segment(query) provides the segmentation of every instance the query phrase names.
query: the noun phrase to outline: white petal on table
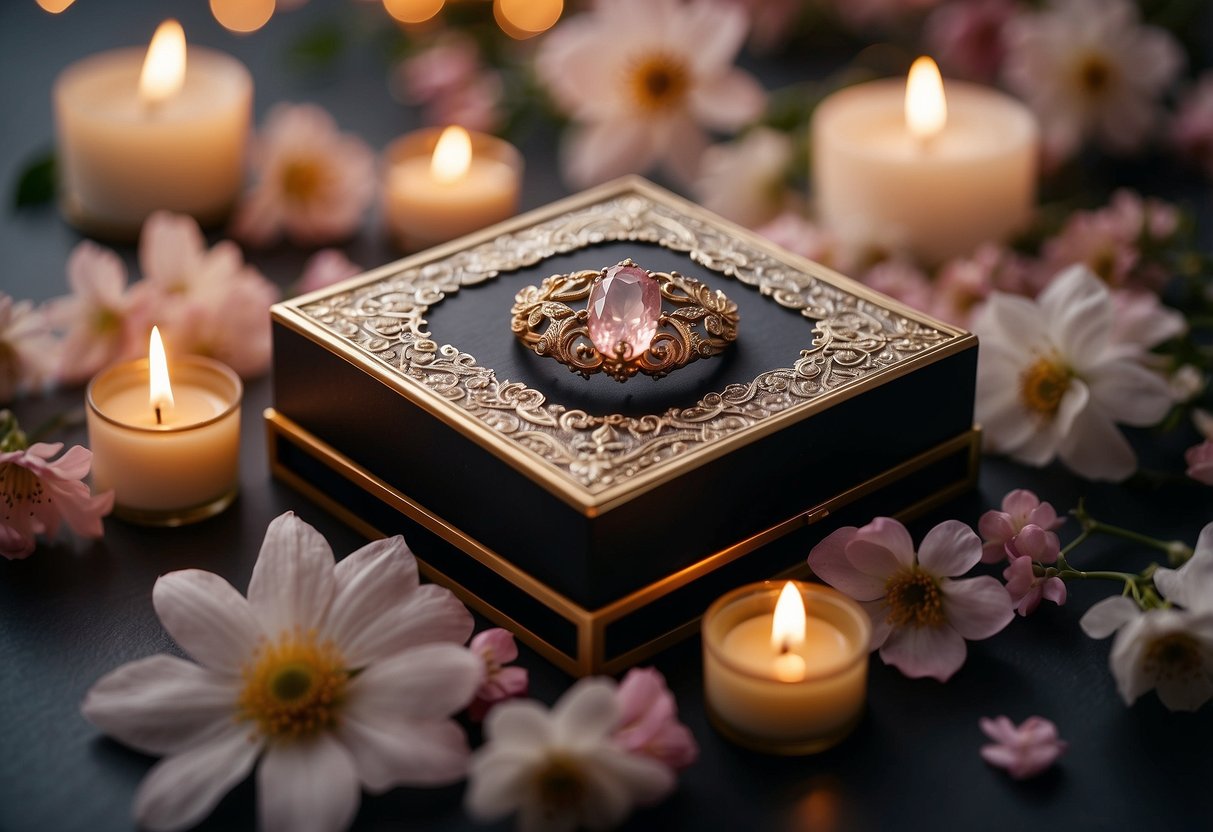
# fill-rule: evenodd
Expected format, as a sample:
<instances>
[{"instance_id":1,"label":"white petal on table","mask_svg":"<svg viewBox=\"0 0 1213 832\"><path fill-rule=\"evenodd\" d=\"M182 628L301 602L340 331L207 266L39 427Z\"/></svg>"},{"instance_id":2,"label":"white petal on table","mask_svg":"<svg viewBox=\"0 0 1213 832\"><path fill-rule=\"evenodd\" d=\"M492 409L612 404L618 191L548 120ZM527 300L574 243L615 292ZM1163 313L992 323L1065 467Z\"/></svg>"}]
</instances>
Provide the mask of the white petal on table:
<instances>
[{"instance_id":1,"label":"white petal on table","mask_svg":"<svg viewBox=\"0 0 1213 832\"><path fill-rule=\"evenodd\" d=\"M258 770L257 793L259 825L263 832L335 832L346 829L354 819L360 802L360 788L353 758L347 749L334 737L328 734L320 734L310 740L280 743L269 747Z\"/></svg>"},{"instance_id":2,"label":"white petal on table","mask_svg":"<svg viewBox=\"0 0 1213 832\"><path fill-rule=\"evenodd\" d=\"M235 675L250 658L262 634L262 630L247 600L225 580L216 574L202 570L190 569L170 573L158 579L153 587L153 604L164 627L177 643L198 662L215 670Z\"/></svg>"},{"instance_id":3,"label":"white petal on table","mask_svg":"<svg viewBox=\"0 0 1213 832\"><path fill-rule=\"evenodd\" d=\"M442 786L464 779L471 757L466 736L459 724L449 719L419 722L397 720L387 723L366 724L350 713L342 717L336 736L353 756L359 779L368 792L379 793L398 786Z\"/></svg>"},{"instance_id":4,"label":"white petal on table","mask_svg":"<svg viewBox=\"0 0 1213 832\"><path fill-rule=\"evenodd\" d=\"M430 644L411 649L395 657L372 665L355 677L349 684L346 706L353 717L372 725L389 724L402 718L417 720L445 718L459 712L471 702L484 678L485 666L483 659L466 648L452 644Z\"/></svg>"},{"instance_id":5,"label":"white petal on table","mask_svg":"<svg viewBox=\"0 0 1213 832\"><path fill-rule=\"evenodd\" d=\"M334 556L328 543L316 529L301 520L290 511L272 520L268 528L250 582L248 596L252 608L266 633L273 639L298 627L304 631L320 628L332 598L334 589Z\"/></svg>"}]
</instances>

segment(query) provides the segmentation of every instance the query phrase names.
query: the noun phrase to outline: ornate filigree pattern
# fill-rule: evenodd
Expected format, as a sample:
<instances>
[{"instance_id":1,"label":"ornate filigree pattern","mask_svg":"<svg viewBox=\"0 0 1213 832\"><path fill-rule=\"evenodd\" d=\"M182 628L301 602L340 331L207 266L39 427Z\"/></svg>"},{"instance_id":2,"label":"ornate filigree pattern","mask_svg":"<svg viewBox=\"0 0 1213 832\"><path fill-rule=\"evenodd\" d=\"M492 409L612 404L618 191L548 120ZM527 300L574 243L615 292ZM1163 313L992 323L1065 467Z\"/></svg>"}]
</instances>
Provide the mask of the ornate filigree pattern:
<instances>
[{"instance_id":1,"label":"ornate filigree pattern","mask_svg":"<svg viewBox=\"0 0 1213 832\"><path fill-rule=\"evenodd\" d=\"M604 354L594 346L588 327L589 308L573 309L568 303L585 302L606 272L606 268L550 276L539 286L528 286L518 293L511 311L511 329L522 342L541 356L550 356L586 378L597 372L604 372L622 383L639 372L657 378L700 358L717 355L736 339L739 315L736 304L720 292L676 272L646 272L657 283L661 298L674 306L673 310L661 313L656 322L657 330L647 350L629 359L631 348L626 342L620 344L615 354ZM618 265L635 266L629 258Z\"/></svg>"},{"instance_id":2,"label":"ornate filigree pattern","mask_svg":"<svg viewBox=\"0 0 1213 832\"><path fill-rule=\"evenodd\" d=\"M445 399L594 494L645 471L671 463L706 444L747 429L960 336L926 325L788 264L763 248L710 221L634 192L612 197L445 257L303 305L300 311L313 321L412 382ZM810 344L791 367L772 369L747 382L708 394L693 405L637 418L566 408L523 384L498 379L492 370L451 345L440 345L427 330L427 309L455 292L556 255L607 241L649 242L686 254L701 267L732 278L804 316L811 324Z\"/></svg>"}]
</instances>

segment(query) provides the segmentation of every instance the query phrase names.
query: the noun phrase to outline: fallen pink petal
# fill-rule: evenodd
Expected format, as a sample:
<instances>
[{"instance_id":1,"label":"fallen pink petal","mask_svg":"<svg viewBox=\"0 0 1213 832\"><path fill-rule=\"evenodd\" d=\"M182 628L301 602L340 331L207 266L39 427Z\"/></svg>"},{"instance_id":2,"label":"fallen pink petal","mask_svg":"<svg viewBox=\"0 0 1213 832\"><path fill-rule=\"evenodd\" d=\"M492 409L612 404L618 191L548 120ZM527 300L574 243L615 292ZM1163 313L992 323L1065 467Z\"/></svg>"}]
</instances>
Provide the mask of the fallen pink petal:
<instances>
[{"instance_id":1,"label":"fallen pink petal","mask_svg":"<svg viewBox=\"0 0 1213 832\"><path fill-rule=\"evenodd\" d=\"M1006 716L979 719L980 728L993 742L981 747L980 752L983 759L991 765L1003 769L1013 778L1019 780L1032 778L1048 770L1067 749L1068 744L1059 738L1057 728L1051 721L1039 716L1032 716L1017 726Z\"/></svg>"}]
</instances>

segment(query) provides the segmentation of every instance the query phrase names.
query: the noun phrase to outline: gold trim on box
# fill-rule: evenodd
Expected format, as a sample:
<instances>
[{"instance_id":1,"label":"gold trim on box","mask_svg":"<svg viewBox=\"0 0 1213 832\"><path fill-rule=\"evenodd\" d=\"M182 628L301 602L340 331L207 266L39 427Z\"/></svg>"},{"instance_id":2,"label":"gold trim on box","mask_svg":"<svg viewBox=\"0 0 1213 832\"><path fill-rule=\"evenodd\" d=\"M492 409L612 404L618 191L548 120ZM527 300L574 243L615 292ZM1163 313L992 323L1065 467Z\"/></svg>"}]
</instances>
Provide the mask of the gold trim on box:
<instances>
[{"instance_id":1,"label":"gold trim on box","mask_svg":"<svg viewBox=\"0 0 1213 832\"><path fill-rule=\"evenodd\" d=\"M973 335L906 307L820 265L794 255L638 177L626 177L323 290L273 306L273 319L323 346L452 426L589 517L631 500L695 467L877 386L975 345ZM427 329L427 310L453 293L549 258L607 241L647 242L687 255L701 267L749 286L782 306L799 311L810 323L805 348L791 366L767 371L750 381L707 394L692 406L636 418L566 408L526 385L501 379L456 346L439 342Z\"/></svg>"},{"instance_id":2,"label":"gold trim on box","mask_svg":"<svg viewBox=\"0 0 1213 832\"><path fill-rule=\"evenodd\" d=\"M693 634L698 626L698 617L636 648L608 659L604 653L604 639L607 626L702 576L797 529L818 522L852 502L959 451L968 448L967 476L897 513L894 517L908 521L968 490L976 482L980 450L980 431L976 427L790 518L596 610L590 610L561 594L450 524L270 407L265 412L271 473L370 539L382 537L386 534L283 465L279 459L276 439L279 435L343 478L464 552L568 621L577 631L578 656L570 656L419 558L420 571L430 580L451 589L465 603L495 623L508 628L551 663L573 675L618 672ZM811 573L803 561L778 574L775 578L806 578Z\"/></svg>"}]
</instances>

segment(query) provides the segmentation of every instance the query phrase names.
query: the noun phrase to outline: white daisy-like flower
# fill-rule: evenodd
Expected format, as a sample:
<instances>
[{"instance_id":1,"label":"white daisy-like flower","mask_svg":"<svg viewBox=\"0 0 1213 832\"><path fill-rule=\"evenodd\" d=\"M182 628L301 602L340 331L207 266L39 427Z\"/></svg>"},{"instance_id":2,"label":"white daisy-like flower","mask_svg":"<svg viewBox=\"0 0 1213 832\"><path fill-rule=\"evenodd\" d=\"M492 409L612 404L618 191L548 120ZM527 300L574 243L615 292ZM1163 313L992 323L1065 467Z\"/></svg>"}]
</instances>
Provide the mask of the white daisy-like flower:
<instances>
[{"instance_id":1,"label":"white daisy-like flower","mask_svg":"<svg viewBox=\"0 0 1213 832\"><path fill-rule=\"evenodd\" d=\"M704 207L740 224L753 228L770 221L789 206L790 196L786 181L787 172L794 150L792 139L786 133L760 126L748 132L736 142L711 146L704 153L698 176L693 184L693 190Z\"/></svg>"},{"instance_id":2,"label":"white daisy-like flower","mask_svg":"<svg viewBox=\"0 0 1213 832\"><path fill-rule=\"evenodd\" d=\"M270 112L252 147L251 161L258 182L237 207L232 224L233 235L253 246L269 245L284 236L297 245L321 245L339 242L354 235L375 193L375 155L368 145L355 135L340 132L330 113L315 105L279 104Z\"/></svg>"},{"instance_id":3,"label":"white daisy-like flower","mask_svg":"<svg viewBox=\"0 0 1213 832\"><path fill-rule=\"evenodd\" d=\"M1163 418L1174 401L1165 375L1147 367L1148 352L1141 344L1113 340L1113 301L1107 286L1085 267L1076 265L1059 275L1035 301L999 292L993 293L972 326L981 343L978 368L976 414L983 427L987 448L1029 465L1042 466L1057 457L1083 477L1100 480L1122 480L1136 469L1135 452L1115 425L1151 426Z\"/></svg>"},{"instance_id":4,"label":"white daisy-like flower","mask_svg":"<svg viewBox=\"0 0 1213 832\"><path fill-rule=\"evenodd\" d=\"M615 682L606 679L588 678L577 682L550 711L535 700L510 700L495 706L484 723L486 743L473 755L465 801L469 814L480 820L495 820L517 812L517 828L532 831L571 832L576 828L607 829L619 825L636 805L656 802L674 787L673 769L649 756L628 752L612 736L622 717Z\"/></svg>"},{"instance_id":5,"label":"white daisy-like flower","mask_svg":"<svg viewBox=\"0 0 1213 832\"><path fill-rule=\"evenodd\" d=\"M177 830L197 824L260 761L257 776L258 813L262 829L285 832L340 830L349 825L358 809L360 786L375 794L399 785L432 786L456 782L465 775L469 754L464 731L449 717L470 703L484 675L484 661L463 646L472 629L471 615L447 589L418 583L417 565L400 536L371 543L337 563L325 539L289 511L270 524L245 597L218 575L200 570L177 571L161 577L153 588L153 603L164 628L197 663L163 654L128 663L97 681L82 704L83 715L108 734L141 752L163 756L140 785L133 804L136 821L149 830Z\"/></svg>"},{"instance_id":6,"label":"white daisy-like flower","mask_svg":"<svg viewBox=\"0 0 1213 832\"><path fill-rule=\"evenodd\" d=\"M1053 159L1067 159L1087 138L1095 137L1111 151L1124 153L1138 150L1162 122L1161 98L1177 77L1183 65L1183 49L1171 34L1160 28L1141 24L1137 6L1127 0L1052 0L1044 10L1015 18L1007 25L1004 73L1008 85L1025 99L1040 116L1046 148Z\"/></svg>"},{"instance_id":7,"label":"white daisy-like flower","mask_svg":"<svg viewBox=\"0 0 1213 832\"><path fill-rule=\"evenodd\" d=\"M735 4L709 0L614 0L596 5L592 11L564 20L545 37L536 57L536 72L557 103L577 124L565 141L563 164L569 181L584 186L627 173L642 173L659 164L682 182L691 182L708 139L705 129L730 133L755 120L765 108L765 93L753 77L732 64L747 35L746 13Z\"/></svg>"},{"instance_id":8,"label":"white daisy-like flower","mask_svg":"<svg viewBox=\"0 0 1213 832\"><path fill-rule=\"evenodd\" d=\"M1213 698L1213 527L1212 523L1204 527L1190 560L1178 570L1160 569L1155 573L1155 584L1162 597L1175 606L1144 611L1131 599L1120 595L1107 598L1092 606L1081 620L1081 626L1088 636L1099 639L1115 634L1109 661L1119 692L1129 706L1150 689L1155 689L1162 703L1171 710L1194 711Z\"/></svg>"}]
</instances>

